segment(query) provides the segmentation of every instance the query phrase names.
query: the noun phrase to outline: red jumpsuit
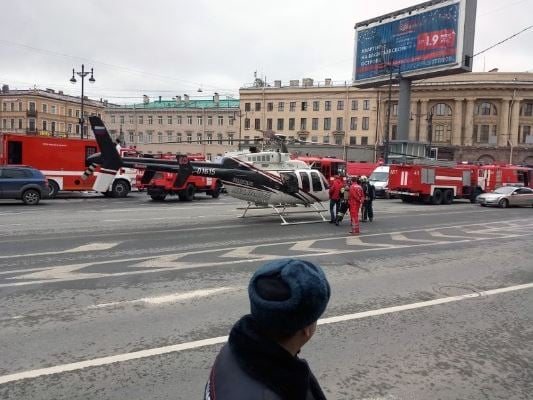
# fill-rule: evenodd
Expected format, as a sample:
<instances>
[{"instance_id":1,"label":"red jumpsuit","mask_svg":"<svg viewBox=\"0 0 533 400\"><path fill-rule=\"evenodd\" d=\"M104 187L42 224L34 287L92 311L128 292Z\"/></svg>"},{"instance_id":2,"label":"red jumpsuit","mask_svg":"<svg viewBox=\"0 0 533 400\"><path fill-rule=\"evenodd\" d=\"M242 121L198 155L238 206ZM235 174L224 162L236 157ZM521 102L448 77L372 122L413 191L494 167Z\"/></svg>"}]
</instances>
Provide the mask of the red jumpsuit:
<instances>
[{"instance_id":1,"label":"red jumpsuit","mask_svg":"<svg viewBox=\"0 0 533 400\"><path fill-rule=\"evenodd\" d=\"M348 198L352 227L351 233L357 235L360 233L359 216L360 209L362 204L364 200L364 193L361 187L354 181L349 188L349 200Z\"/></svg>"}]
</instances>

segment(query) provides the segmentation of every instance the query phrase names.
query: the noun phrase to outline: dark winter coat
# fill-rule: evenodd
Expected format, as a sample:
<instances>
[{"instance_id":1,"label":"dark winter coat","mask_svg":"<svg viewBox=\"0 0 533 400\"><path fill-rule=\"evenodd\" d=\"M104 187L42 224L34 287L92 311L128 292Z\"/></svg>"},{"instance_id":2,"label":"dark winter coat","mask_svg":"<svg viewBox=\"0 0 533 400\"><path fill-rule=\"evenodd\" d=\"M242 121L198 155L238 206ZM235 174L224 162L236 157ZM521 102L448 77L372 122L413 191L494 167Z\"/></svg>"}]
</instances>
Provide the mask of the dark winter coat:
<instances>
[{"instance_id":1,"label":"dark winter coat","mask_svg":"<svg viewBox=\"0 0 533 400\"><path fill-rule=\"evenodd\" d=\"M205 388L204 400L325 400L325 397L316 379L312 373L306 361L293 356L278 344L264 335L251 315L247 315L240 319L234 326L231 331L228 342L221 350L214 364Z\"/></svg>"}]
</instances>

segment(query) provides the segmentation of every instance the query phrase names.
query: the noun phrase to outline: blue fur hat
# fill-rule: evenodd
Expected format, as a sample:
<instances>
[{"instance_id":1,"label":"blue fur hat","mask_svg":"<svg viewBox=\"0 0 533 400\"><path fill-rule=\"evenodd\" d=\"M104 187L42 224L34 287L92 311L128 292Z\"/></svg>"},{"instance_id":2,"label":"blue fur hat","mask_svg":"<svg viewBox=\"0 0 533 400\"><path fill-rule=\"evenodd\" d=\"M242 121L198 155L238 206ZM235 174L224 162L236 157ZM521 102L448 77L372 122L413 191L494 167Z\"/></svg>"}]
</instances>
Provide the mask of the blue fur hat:
<instances>
[{"instance_id":1,"label":"blue fur hat","mask_svg":"<svg viewBox=\"0 0 533 400\"><path fill-rule=\"evenodd\" d=\"M322 269L311 262L299 259L282 259L267 263L257 270L250 281L248 290L251 306L251 313L259 325L270 332L282 335L289 335L317 321L325 310L330 297L330 286Z\"/></svg>"}]
</instances>

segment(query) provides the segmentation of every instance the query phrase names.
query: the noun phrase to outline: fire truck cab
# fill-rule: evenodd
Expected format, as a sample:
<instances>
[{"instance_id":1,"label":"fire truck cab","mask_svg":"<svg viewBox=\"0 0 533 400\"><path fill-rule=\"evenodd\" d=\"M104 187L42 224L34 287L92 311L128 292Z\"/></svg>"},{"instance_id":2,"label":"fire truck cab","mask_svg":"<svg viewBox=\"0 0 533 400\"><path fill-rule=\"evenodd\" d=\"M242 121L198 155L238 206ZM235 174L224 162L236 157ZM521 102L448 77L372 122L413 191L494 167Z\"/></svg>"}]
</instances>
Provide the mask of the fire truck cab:
<instances>
[{"instance_id":1,"label":"fire truck cab","mask_svg":"<svg viewBox=\"0 0 533 400\"><path fill-rule=\"evenodd\" d=\"M346 176L346 161L339 159L331 157L305 156L298 156L294 158L305 162L313 169L320 171L328 181L330 184L333 179L335 175Z\"/></svg>"}]
</instances>

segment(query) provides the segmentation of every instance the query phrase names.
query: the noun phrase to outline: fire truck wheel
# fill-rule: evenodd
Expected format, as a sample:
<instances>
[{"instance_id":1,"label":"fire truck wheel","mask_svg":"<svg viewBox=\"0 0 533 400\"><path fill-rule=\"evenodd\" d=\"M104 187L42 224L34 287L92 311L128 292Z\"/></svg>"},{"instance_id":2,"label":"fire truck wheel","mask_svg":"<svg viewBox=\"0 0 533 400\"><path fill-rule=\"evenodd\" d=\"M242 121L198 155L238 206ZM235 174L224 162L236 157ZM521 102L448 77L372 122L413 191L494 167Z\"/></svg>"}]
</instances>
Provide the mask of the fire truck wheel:
<instances>
[{"instance_id":1,"label":"fire truck wheel","mask_svg":"<svg viewBox=\"0 0 533 400\"><path fill-rule=\"evenodd\" d=\"M220 182L217 182L216 187L210 194L211 194L212 198L216 198L215 199L219 197L221 192L221 186Z\"/></svg>"},{"instance_id":2,"label":"fire truck wheel","mask_svg":"<svg viewBox=\"0 0 533 400\"><path fill-rule=\"evenodd\" d=\"M166 194L158 194L156 195L151 195L152 200L157 201L164 201L166 197Z\"/></svg>"},{"instance_id":3,"label":"fire truck wheel","mask_svg":"<svg viewBox=\"0 0 533 400\"><path fill-rule=\"evenodd\" d=\"M113 197L117 198L121 198L126 197L129 192L130 189L128 183L122 180L118 180L113 183L112 190Z\"/></svg>"},{"instance_id":4,"label":"fire truck wheel","mask_svg":"<svg viewBox=\"0 0 533 400\"><path fill-rule=\"evenodd\" d=\"M499 201L499 204L498 202L500 208L508 208L509 206L509 201L507 199L503 199Z\"/></svg>"},{"instance_id":5,"label":"fire truck wheel","mask_svg":"<svg viewBox=\"0 0 533 400\"><path fill-rule=\"evenodd\" d=\"M192 201L196 192L196 189L194 185L190 184L188 184L187 187L184 192L183 196L184 197L180 196L180 200L185 201Z\"/></svg>"},{"instance_id":6,"label":"fire truck wheel","mask_svg":"<svg viewBox=\"0 0 533 400\"><path fill-rule=\"evenodd\" d=\"M55 198L59 191L59 185L53 180L48 180L49 192L49 198L53 199L54 198Z\"/></svg>"},{"instance_id":7,"label":"fire truck wheel","mask_svg":"<svg viewBox=\"0 0 533 400\"><path fill-rule=\"evenodd\" d=\"M452 204L453 200L453 191L449 189L444 192L444 196L443 203L447 205Z\"/></svg>"},{"instance_id":8,"label":"fire truck wheel","mask_svg":"<svg viewBox=\"0 0 533 400\"><path fill-rule=\"evenodd\" d=\"M27 189L22 195L22 201L27 205L36 205L39 203L41 196L38 190L32 189Z\"/></svg>"},{"instance_id":9,"label":"fire truck wheel","mask_svg":"<svg viewBox=\"0 0 533 400\"><path fill-rule=\"evenodd\" d=\"M434 205L441 205L444 197L443 192L439 189L435 189L432 197L431 198L431 203Z\"/></svg>"}]
</instances>

